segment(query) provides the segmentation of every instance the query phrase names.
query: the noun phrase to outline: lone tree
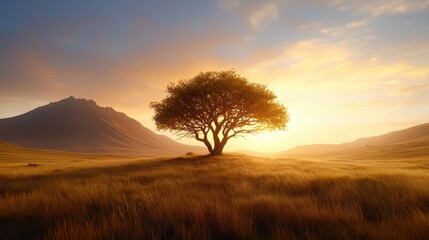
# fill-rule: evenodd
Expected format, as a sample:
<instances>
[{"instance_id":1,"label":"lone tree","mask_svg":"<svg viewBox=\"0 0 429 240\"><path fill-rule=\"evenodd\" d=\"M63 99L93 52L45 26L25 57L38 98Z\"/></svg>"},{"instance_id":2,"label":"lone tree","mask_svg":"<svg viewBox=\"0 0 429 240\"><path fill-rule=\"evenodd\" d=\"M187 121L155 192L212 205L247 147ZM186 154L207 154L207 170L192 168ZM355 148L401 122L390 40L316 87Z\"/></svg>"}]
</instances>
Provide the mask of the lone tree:
<instances>
[{"instance_id":1,"label":"lone tree","mask_svg":"<svg viewBox=\"0 0 429 240\"><path fill-rule=\"evenodd\" d=\"M251 83L245 78L237 74L234 70L215 72L203 72L190 79L180 80L177 84L171 83L167 86L167 97L161 101L150 103L150 107L155 110L154 120L159 130L169 130L183 137L191 137L204 143L211 155L221 155L225 146L229 139L246 134L252 134L267 130L284 130L289 119L287 109L277 101L276 95L262 84Z\"/></svg>"}]
</instances>

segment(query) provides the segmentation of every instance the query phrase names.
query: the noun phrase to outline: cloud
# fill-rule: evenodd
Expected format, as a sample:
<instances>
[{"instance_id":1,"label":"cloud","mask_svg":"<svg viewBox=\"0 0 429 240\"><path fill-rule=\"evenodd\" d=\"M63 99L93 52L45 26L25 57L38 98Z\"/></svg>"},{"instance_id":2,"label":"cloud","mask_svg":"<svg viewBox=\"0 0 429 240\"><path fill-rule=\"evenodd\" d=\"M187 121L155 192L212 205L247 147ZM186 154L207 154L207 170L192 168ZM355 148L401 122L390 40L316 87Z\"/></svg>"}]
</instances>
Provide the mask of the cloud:
<instances>
[{"instance_id":1,"label":"cloud","mask_svg":"<svg viewBox=\"0 0 429 240\"><path fill-rule=\"evenodd\" d=\"M355 50L346 43L330 43L315 39L301 41L291 44L286 44L283 50L277 51L277 55L267 56L258 63L248 65L244 70L250 78L268 84L279 91L279 94L287 98L301 92L324 97L332 106L336 106L339 102L352 102L357 99L362 100L362 94L368 101L382 97L382 99L394 99L399 97L397 93L398 89L405 87L411 84L422 87L429 79L429 67L416 65L402 60L390 62L390 59L382 59L372 56L366 56ZM300 102L308 102L305 96L297 96Z\"/></svg>"},{"instance_id":2,"label":"cloud","mask_svg":"<svg viewBox=\"0 0 429 240\"><path fill-rule=\"evenodd\" d=\"M368 23L368 21L366 20L363 20L359 21L355 21L351 22L346 25L346 28L354 28L366 26Z\"/></svg>"},{"instance_id":3,"label":"cloud","mask_svg":"<svg viewBox=\"0 0 429 240\"><path fill-rule=\"evenodd\" d=\"M250 26L255 30L260 30L265 28L271 23L277 20L279 16L279 5L282 1L268 1L246 0L248 1L240 0L220 0L219 2L222 7L227 10L237 15L241 18Z\"/></svg>"},{"instance_id":4,"label":"cloud","mask_svg":"<svg viewBox=\"0 0 429 240\"><path fill-rule=\"evenodd\" d=\"M27 98L38 103L55 101L71 95L93 99L102 105L111 106L133 114L138 119L150 119L151 113L147 106L149 102L160 99L164 94L164 89L167 84L183 78L191 77L200 71L230 68L212 53L218 48L242 40L242 35L221 27L218 23L209 19L199 22L198 29L185 25L180 25L170 28L150 19L129 18L121 30L120 35L116 33L117 28L112 29L111 20L95 15L91 17L69 19L63 23L54 17L44 16L42 20L27 22L21 27L8 32L8 37L0 31L0 101L11 98Z\"/></svg>"},{"instance_id":5,"label":"cloud","mask_svg":"<svg viewBox=\"0 0 429 240\"><path fill-rule=\"evenodd\" d=\"M423 92L428 92L429 94L429 83L422 83L423 84L410 85L403 87L399 88L396 93L399 94L404 95L408 95L415 94ZM429 78L428 81L429 82Z\"/></svg>"},{"instance_id":6,"label":"cloud","mask_svg":"<svg viewBox=\"0 0 429 240\"><path fill-rule=\"evenodd\" d=\"M353 21L346 24L344 26L338 27L323 28L319 31L323 34L330 35L328 36L334 37L341 38L344 40L348 39L353 40L355 40L359 38L363 38L361 37L366 34L366 29L362 29L367 26L368 26L369 22L368 20L362 20L358 21Z\"/></svg>"},{"instance_id":7,"label":"cloud","mask_svg":"<svg viewBox=\"0 0 429 240\"><path fill-rule=\"evenodd\" d=\"M252 26L256 29L260 28L264 25L272 21L277 19L278 15L277 8L275 4L270 3L259 9L250 16L250 22Z\"/></svg>"},{"instance_id":8,"label":"cloud","mask_svg":"<svg viewBox=\"0 0 429 240\"><path fill-rule=\"evenodd\" d=\"M379 107L385 108L394 107L398 105L398 101L395 101L383 99L378 99L374 100L367 100L359 101L344 103L338 105L346 108L381 108Z\"/></svg>"},{"instance_id":9,"label":"cloud","mask_svg":"<svg viewBox=\"0 0 429 240\"><path fill-rule=\"evenodd\" d=\"M392 130L391 118L400 122L400 128L408 127L426 120L419 115L426 111L429 98L429 89L426 84L429 80L429 66L416 64L403 60L396 60L379 56L372 52L362 52L349 42L331 42L320 39L311 39L285 43L282 49L279 49L248 65L240 70L251 80L266 84L274 91L282 102L288 107L291 114L291 119L288 132L277 139L281 142L306 143L322 142L323 143L349 141L360 137L381 134ZM406 90L407 94L398 95L398 89Z\"/></svg>"},{"instance_id":10,"label":"cloud","mask_svg":"<svg viewBox=\"0 0 429 240\"><path fill-rule=\"evenodd\" d=\"M332 3L337 6L340 10L344 10L351 11L358 13L367 13L373 16L378 16L386 14L401 14L421 11L429 7L429 0L362 0L358 1L348 0L337 0Z\"/></svg>"}]
</instances>

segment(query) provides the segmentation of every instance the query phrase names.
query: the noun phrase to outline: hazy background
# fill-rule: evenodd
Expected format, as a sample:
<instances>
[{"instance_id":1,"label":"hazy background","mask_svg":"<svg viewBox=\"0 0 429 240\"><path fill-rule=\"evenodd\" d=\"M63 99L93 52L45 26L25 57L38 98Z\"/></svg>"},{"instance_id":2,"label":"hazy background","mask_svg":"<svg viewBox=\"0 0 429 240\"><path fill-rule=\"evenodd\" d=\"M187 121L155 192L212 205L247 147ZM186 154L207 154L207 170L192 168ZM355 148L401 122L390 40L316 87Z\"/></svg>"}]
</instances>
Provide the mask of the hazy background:
<instances>
[{"instance_id":1,"label":"hazy background","mask_svg":"<svg viewBox=\"0 0 429 240\"><path fill-rule=\"evenodd\" d=\"M312 143L337 143L352 140L359 137L375 135L425 122L429 120L429 0L373 0L351 1L333 0L309 1L255 1L233 0L209 1L155 1L0 1L0 118L10 117L33 109L38 106L70 96L94 99L100 106L110 106L140 121L144 125L155 131L151 118L153 113L148 107L148 102L161 100L165 95L165 86L182 78L189 78L201 71L235 69L251 81L267 84L289 109L291 120L286 131L233 140L227 146L226 150L249 149L260 151L279 151L298 145ZM197 144L195 140L181 140L181 142Z\"/></svg>"}]
</instances>

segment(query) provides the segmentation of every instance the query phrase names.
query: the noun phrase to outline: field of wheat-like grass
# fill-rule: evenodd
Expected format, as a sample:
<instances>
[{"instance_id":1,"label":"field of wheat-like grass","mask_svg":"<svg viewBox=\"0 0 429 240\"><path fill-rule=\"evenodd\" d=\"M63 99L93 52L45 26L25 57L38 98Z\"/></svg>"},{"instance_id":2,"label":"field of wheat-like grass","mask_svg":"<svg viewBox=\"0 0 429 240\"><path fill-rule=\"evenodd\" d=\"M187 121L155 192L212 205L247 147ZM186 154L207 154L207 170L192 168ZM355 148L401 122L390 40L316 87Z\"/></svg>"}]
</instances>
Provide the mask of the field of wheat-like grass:
<instances>
[{"instance_id":1,"label":"field of wheat-like grass","mask_svg":"<svg viewBox=\"0 0 429 240\"><path fill-rule=\"evenodd\" d=\"M147 158L75 154L11 149L0 153L0 231L2 239L262 239L429 239L429 167L427 158L414 158L385 160L377 160L262 158L240 155L228 155L217 157L200 156L177 158Z\"/></svg>"}]
</instances>

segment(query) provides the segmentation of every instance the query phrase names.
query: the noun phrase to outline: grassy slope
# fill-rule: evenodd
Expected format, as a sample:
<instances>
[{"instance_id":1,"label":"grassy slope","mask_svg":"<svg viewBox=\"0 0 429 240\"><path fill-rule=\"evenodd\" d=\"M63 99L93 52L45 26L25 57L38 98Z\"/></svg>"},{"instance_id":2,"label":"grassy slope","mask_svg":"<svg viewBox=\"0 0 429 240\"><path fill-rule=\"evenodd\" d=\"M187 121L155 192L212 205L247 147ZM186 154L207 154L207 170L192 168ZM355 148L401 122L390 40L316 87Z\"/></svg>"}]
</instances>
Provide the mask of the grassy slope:
<instances>
[{"instance_id":1,"label":"grassy slope","mask_svg":"<svg viewBox=\"0 0 429 240\"><path fill-rule=\"evenodd\" d=\"M221 238L240 239L270 238L285 239L429 239L429 184L428 157L384 160L351 160L339 157L334 160L318 159L268 159L234 155L211 158L205 157L152 159L112 156L74 154L5 148L0 151L0 231L5 238L38 238L61 239L139 238L152 239L188 238L205 239ZM41 164L35 167L27 167L28 162Z\"/></svg>"}]
</instances>

